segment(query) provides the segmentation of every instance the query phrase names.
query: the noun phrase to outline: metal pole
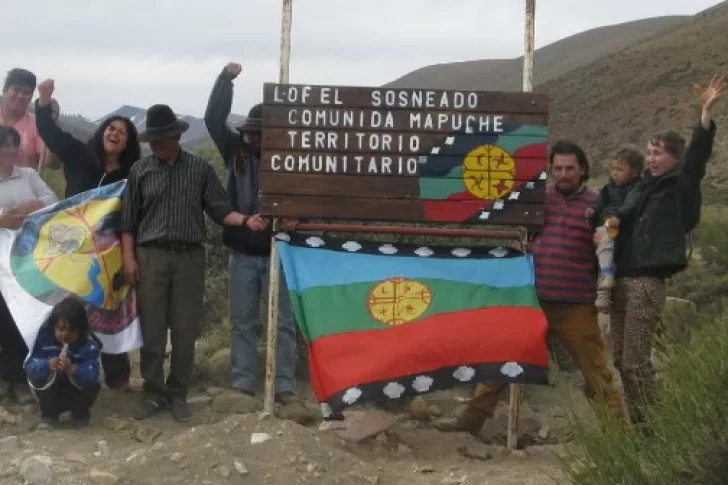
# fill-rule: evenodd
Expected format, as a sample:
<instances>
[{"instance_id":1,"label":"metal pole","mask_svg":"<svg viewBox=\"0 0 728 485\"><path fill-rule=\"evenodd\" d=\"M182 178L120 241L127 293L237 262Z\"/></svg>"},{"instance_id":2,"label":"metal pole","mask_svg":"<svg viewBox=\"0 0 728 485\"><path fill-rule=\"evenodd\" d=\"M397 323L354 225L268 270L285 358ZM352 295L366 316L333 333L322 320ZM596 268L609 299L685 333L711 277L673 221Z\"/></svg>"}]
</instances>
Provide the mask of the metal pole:
<instances>
[{"instance_id":1,"label":"metal pole","mask_svg":"<svg viewBox=\"0 0 728 485\"><path fill-rule=\"evenodd\" d=\"M277 341L278 302L279 288L279 258L274 238L272 240L269 267L268 312L266 365L266 376L264 402L264 412L273 415L275 406L276 359ZM284 84L289 83L290 52L291 48L292 0L283 0L281 26L279 83ZM279 220L273 219L272 227L275 234Z\"/></svg>"},{"instance_id":2,"label":"metal pole","mask_svg":"<svg viewBox=\"0 0 728 485\"><path fill-rule=\"evenodd\" d=\"M535 0L526 0L525 13L524 49L523 66L523 92L533 92L534 64L535 38ZM520 414L520 405L522 397L522 385L516 384L511 384L510 389L509 416L507 435L507 447L512 450L517 447L518 431L518 425Z\"/></svg>"}]
</instances>

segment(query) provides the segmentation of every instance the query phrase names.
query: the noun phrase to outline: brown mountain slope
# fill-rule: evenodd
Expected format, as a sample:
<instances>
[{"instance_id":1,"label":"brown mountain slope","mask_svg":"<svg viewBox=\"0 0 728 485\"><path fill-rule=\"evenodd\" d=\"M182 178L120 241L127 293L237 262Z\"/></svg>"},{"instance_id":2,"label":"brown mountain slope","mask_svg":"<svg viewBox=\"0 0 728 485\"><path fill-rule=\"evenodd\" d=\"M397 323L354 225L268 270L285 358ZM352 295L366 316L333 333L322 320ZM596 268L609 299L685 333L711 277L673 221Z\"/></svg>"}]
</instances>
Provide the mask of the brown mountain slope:
<instances>
[{"instance_id":1,"label":"brown mountain slope","mask_svg":"<svg viewBox=\"0 0 728 485\"><path fill-rule=\"evenodd\" d=\"M697 15L692 19L663 34L632 46L616 54L611 55L536 88L552 96L550 130L553 137L569 137L585 145L593 161L602 165L612 151L622 143L635 142L643 145L652 132L667 129L677 129L689 137L691 125L697 122L698 110L697 98L692 91L693 82L707 83L716 71L728 72L728 2ZM728 200L721 189L728 185L728 99L724 99L716 108L716 120L719 126L715 150L705 187L706 199L713 201Z\"/></svg>"},{"instance_id":2,"label":"brown mountain slope","mask_svg":"<svg viewBox=\"0 0 728 485\"><path fill-rule=\"evenodd\" d=\"M582 32L539 49L535 53L534 59L536 82L542 83L573 70L605 55L616 52L638 41L643 40L669 28L673 27L690 18L689 16L665 16L598 28ZM468 61L427 66L412 72L386 85L390 87L411 87L470 90L492 90L519 91L522 86L522 57L515 59L499 59Z\"/></svg>"}]
</instances>

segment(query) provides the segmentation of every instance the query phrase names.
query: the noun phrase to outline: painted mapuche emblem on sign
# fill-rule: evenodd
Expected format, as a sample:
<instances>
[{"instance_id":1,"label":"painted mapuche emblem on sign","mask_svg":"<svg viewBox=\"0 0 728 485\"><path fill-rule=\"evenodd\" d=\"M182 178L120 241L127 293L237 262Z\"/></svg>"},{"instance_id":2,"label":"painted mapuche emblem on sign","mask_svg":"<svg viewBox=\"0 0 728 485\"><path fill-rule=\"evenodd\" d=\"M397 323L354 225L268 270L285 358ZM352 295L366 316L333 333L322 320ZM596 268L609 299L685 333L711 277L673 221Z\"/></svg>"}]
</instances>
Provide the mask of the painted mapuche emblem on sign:
<instances>
[{"instance_id":1,"label":"painted mapuche emblem on sign","mask_svg":"<svg viewBox=\"0 0 728 485\"><path fill-rule=\"evenodd\" d=\"M70 294L86 301L92 328L97 332L113 334L122 331L130 325L136 315L134 292L122 281L122 256L118 232L120 199L117 194L84 194L86 201L77 197L61 201L55 209L29 218L16 238L11 250L10 261L11 269L19 285L36 299L48 305L54 305Z\"/></svg>"},{"instance_id":2,"label":"painted mapuche emblem on sign","mask_svg":"<svg viewBox=\"0 0 728 485\"><path fill-rule=\"evenodd\" d=\"M507 194L514 188L516 171L516 164L511 154L498 145L490 144L480 146L467 153L462 166L462 173L463 181L468 191L479 199L490 200L500 199Z\"/></svg>"},{"instance_id":3,"label":"painted mapuche emblem on sign","mask_svg":"<svg viewBox=\"0 0 728 485\"><path fill-rule=\"evenodd\" d=\"M422 283L414 280L402 278L391 278L376 284L369 293L368 306L371 316L377 321L390 326L398 326L413 321L425 313L432 303L432 294L430 289Z\"/></svg>"}]
</instances>

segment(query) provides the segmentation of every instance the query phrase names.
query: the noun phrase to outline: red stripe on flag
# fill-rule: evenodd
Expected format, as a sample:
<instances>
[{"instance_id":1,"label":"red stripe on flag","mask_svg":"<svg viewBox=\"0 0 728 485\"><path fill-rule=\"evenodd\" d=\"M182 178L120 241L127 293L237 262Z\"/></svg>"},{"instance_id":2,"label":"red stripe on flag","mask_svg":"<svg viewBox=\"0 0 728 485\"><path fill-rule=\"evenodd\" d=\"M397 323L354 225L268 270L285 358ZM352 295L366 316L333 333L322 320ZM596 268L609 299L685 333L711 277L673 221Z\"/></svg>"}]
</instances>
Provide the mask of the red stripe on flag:
<instances>
[{"instance_id":1,"label":"red stripe on flag","mask_svg":"<svg viewBox=\"0 0 728 485\"><path fill-rule=\"evenodd\" d=\"M548 353L546 345L547 321L541 309L530 307L490 307L454 313L438 314L423 320L382 330L361 332L346 332L319 338L312 342L310 349L311 382L317 399L323 403L336 393L357 385L424 373L452 366L498 362L514 362L548 367Z\"/></svg>"}]
</instances>

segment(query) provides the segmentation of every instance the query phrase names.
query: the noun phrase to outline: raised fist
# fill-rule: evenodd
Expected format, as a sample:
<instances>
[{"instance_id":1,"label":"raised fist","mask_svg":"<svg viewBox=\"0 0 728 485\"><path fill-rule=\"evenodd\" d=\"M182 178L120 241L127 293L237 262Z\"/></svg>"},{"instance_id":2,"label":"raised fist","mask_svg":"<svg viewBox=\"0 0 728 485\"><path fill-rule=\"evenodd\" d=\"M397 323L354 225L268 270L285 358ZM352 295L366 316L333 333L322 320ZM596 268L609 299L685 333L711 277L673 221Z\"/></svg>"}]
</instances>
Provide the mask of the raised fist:
<instances>
[{"instance_id":1,"label":"raised fist","mask_svg":"<svg viewBox=\"0 0 728 485\"><path fill-rule=\"evenodd\" d=\"M225 69L228 74L234 79L242 72L242 68L241 64L233 62L229 62L231 63L228 63Z\"/></svg>"},{"instance_id":2,"label":"raised fist","mask_svg":"<svg viewBox=\"0 0 728 485\"><path fill-rule=\"evenodd\" d=\"M47 79L38 84L39 100L39 104L44 107L49 105L51 103L54 90L54 79Z\"/></svg>"}]
</instances>

